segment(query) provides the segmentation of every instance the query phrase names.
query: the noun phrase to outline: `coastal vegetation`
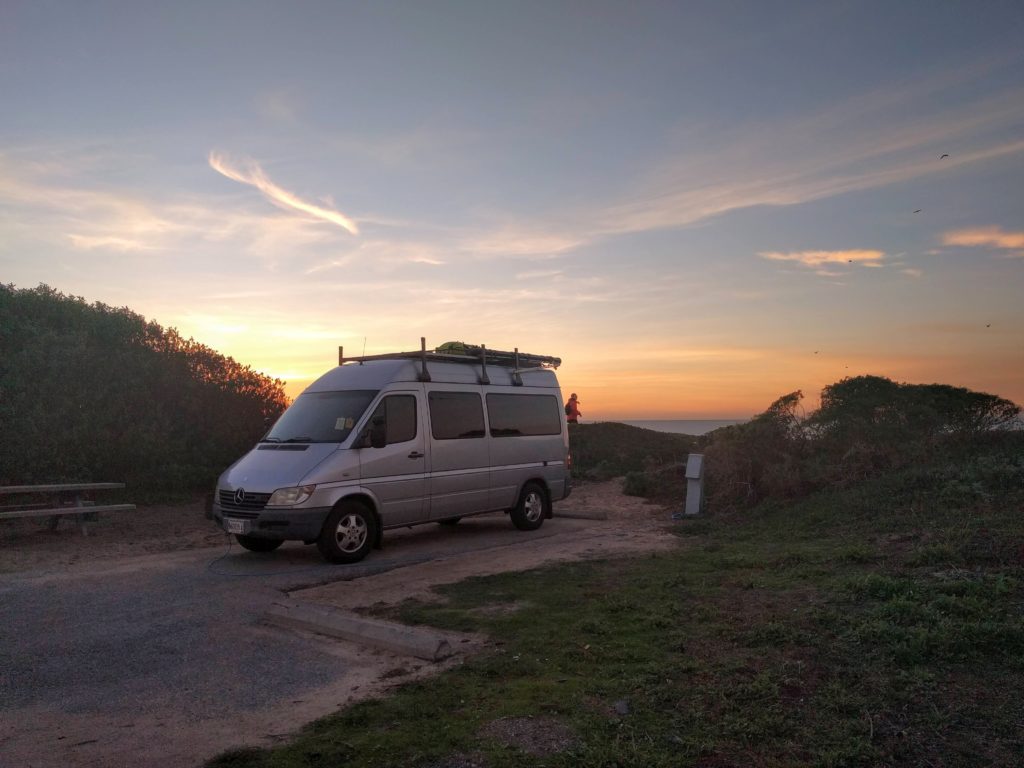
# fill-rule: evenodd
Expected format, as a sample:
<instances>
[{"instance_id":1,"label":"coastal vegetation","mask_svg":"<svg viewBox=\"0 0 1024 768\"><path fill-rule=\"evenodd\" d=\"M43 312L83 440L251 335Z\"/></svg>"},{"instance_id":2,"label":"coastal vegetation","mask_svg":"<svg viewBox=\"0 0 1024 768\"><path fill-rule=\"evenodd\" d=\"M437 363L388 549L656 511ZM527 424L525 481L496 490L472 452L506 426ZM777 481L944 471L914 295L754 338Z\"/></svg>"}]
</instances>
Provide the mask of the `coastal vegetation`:
<instances>
[{"instance_id":1,"label":"coastal vegetation","mask_svg":"<svg viewBox=\"0 0 1024 768\"><path fill-rule=\"evenodd\" d=\"M0 443L0 484L39 484L76 481L126 481L132 499L164 497L211 489L218 474L256 441L265 429L264 419L275 419L286 406L283 384L125 308L117 308L62 294L44 285L32 290L0 284L0 415L4 436Z\"/></svg>"},{"instance_id":2,"label":"coastal vegetation","mask_svg":"<svg viewBox=\"0 0 1024 768\"><path fill-rule=\"evenodd\" d=\"M766 499L794 499L819 489L850 486L867 478L915 465L934 465L972 455L975 448L1007 428L1019 425L1020 406L997 396L942 384L920 385L897 383L880 376L849 377L823 388L820 408L803 418L800 414L801 391L796 391L779 398L767 410L745 423L716 430L702 441L706 459L709 507L720 510L747 507Z\"/></svg>"}]
</instances>

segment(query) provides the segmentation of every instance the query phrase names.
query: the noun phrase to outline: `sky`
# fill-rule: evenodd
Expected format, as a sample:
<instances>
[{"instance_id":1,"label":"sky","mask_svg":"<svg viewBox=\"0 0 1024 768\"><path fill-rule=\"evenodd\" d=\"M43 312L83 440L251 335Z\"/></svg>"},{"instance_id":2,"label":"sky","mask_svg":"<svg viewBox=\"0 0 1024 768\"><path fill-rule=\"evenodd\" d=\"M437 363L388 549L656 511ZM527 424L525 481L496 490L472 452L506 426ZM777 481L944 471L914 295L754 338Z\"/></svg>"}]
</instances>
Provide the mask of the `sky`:
<instances>
[{"instance_id":1,"label":"sky","mask_svg":"<svg viewBox=\"0 0 1024 768\"><path fill-rule=\"evenodd\" d=\"M408 350L453 340L562 357L561 388L579 393L583 418L746 418L797 388L811 410L822 387L856 374L969 387L1024 403L1024 6L1014 2L373 2L62 2L7 0L0 4L0 281L25 289L38 285L133 310L283 381L292 397L337 362L338 345L351 354Z\"/></svg>"}]
</instances>

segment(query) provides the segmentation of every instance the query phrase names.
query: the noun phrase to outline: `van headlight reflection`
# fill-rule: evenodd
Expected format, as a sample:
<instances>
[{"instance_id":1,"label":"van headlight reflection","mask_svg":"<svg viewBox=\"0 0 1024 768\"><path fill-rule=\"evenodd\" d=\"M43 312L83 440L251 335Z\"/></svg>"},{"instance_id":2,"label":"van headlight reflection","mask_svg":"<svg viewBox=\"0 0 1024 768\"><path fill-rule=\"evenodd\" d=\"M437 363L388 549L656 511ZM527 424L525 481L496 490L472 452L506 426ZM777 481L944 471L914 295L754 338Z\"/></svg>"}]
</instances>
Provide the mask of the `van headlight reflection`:
<instances>
[{"instance_id":1,"label":"van headlight reflection","mask_svg":"<svg viewBox=\"0 0 1024 768\"><path fill-rule=\"evenodd\" d=\"M267 503L267 506L289 506L301 503L308 499L315 489L316 485L308 485L306 486L294 487L277 489L271 496Z\"/></svg>"}]
</instances>

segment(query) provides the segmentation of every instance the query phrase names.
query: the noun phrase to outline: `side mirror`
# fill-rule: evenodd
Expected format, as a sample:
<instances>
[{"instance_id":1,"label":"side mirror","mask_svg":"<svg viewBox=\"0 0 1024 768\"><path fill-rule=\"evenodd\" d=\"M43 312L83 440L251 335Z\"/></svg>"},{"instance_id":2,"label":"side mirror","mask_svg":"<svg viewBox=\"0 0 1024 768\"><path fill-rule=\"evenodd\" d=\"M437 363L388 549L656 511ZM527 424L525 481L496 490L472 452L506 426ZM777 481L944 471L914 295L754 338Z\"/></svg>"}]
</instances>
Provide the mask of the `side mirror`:
<instances>
[{"instance_id":1,"label":"side mirror","mask_svg":"<svg viewBox=\"0 0 1024 768\"><path fill-rule=\"evenodd\" d=\"M384 419L377 418L372 420L369 432L369 436L370 446L374 448L384 448L387 444L387 427Z\"/></svg>"}]
</instances>

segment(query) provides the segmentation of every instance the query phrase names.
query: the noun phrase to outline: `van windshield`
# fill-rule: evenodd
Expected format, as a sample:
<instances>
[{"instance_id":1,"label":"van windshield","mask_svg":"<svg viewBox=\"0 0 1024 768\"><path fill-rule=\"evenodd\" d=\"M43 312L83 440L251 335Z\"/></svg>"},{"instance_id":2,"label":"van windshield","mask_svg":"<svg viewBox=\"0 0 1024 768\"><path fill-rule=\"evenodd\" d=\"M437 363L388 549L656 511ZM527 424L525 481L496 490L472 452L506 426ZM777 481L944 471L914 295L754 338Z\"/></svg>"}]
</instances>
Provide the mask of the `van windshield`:
<instances>
[{"instance_id":1,"label":"van windshield","mask_svg":"<svg viewBox=\"0 0 1024 768\"><path fill-rule=\"evenodd\" d=\"M348 390L346 391L304 393L287 409L260 442L323 443L340 443L346 439L376 394L377 390Z\"/></svg>"}]
</instances>

